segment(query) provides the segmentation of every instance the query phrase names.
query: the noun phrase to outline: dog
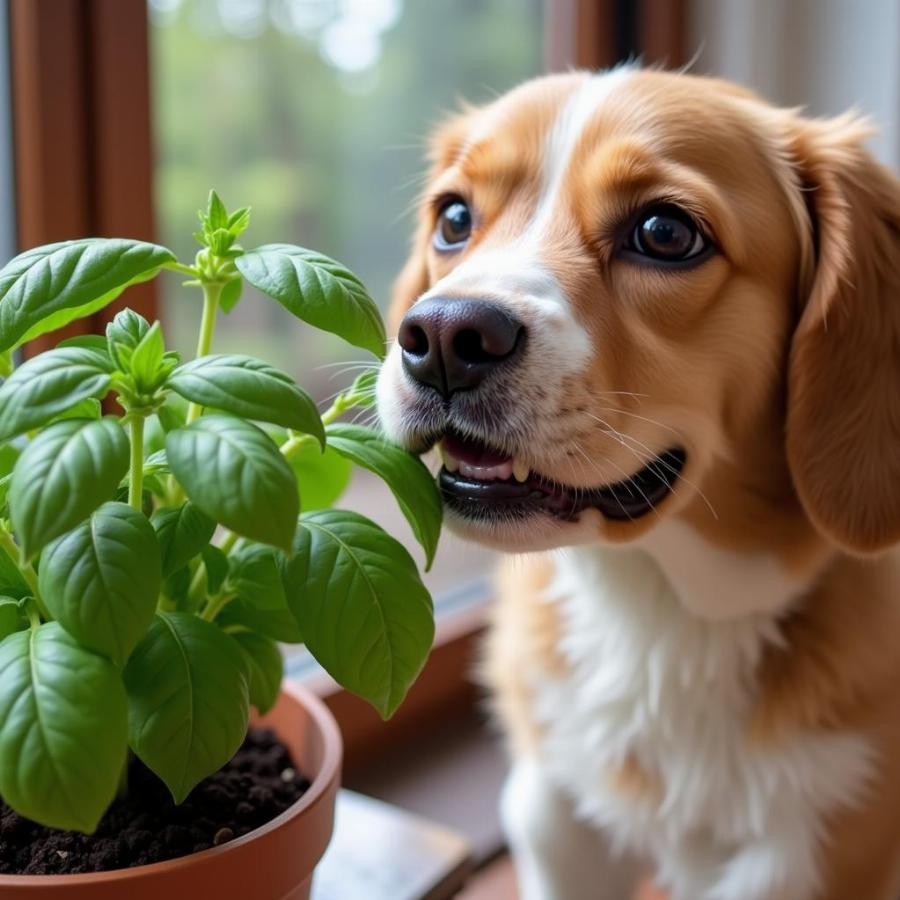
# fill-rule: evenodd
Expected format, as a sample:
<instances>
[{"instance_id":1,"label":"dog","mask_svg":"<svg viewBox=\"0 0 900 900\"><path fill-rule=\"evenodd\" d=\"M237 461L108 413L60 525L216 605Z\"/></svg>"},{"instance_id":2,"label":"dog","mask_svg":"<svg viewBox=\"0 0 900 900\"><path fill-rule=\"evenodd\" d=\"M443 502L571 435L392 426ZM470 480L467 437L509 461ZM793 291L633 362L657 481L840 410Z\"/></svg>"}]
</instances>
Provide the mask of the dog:
<instances>
[{"instance_id":1,"label":"dog","mask_svg":"<svg viewBox=\"0 0 900 900\"><path fill-rule=\"evenodd\" d=\"M601 74L574 72L531 80L484 107L466 107L436 130L411 256L397 280L392 312L396 333L376 388L385 434L418 454L437 446L448 525L464 537L515 553L504 567L484 667L513 755L501 811L525 900L623 900L630 892L612 883L618 853L652 861L656 882L671 900L891 900L900 895L900 563L892 549L900 540L900 182L864 148L869 126L854 114L819 120L770 105L740 86L705 77L624 66Z\"/></svg>"}]
</instances>

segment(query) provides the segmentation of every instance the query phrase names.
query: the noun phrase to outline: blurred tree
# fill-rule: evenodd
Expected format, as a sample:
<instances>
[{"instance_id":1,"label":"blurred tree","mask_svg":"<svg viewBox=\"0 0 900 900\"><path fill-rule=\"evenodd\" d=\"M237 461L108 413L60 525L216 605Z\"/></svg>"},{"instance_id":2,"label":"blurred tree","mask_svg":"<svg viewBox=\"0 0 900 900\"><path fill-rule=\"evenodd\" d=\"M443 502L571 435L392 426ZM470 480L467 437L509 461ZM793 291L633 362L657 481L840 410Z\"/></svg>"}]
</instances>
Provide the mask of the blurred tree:
<instances>
[{"instance_id":1,"label":"blurred tree","mask_svg":"<svg viewBox=\"0 0 900 900\"><path fill-rule=\"evenodd\" d=\"M423 167L422 139L443 113L456 107L461 99L482 102L539 71L542 59L542 0L150 0L157 149L157 194L161 239L185 258L195 250L181 238L211 186L231 205L253 204L250 242L288 241L311 246L344 261L362 276L373 295L386 304L390 283L403 261L411 228L410 211ZM292 371L321 396L335 390L324 363L360 355L297 325L279 306L248 294L221 330L217 348L260 355ZM188 353L185 336L194 332L200 305L171 279L164 290L165 323L171 344Z\"/></svg>"}]
</instances>

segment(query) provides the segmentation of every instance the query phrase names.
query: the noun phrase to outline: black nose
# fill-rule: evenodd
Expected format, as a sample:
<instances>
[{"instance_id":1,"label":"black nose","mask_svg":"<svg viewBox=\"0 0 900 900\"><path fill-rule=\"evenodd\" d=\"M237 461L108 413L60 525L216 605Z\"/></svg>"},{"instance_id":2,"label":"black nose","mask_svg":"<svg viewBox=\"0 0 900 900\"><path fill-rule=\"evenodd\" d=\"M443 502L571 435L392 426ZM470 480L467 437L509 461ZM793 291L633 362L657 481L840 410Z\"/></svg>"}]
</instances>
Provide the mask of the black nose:
<instances>
[{"instance_id":1,"label":"black nose","mask_svg":"<svg viewBox=\"0 0 900 900\"><path fill-rule=\"evenodd\" d=\"M447 299L436 297L418 302L401 322L398 336L405 371L420 383L431 386L447 397L454 392L476 388L491 371L520 352L523 342L524 326L496 304L481 300Z\"/></svg>"}]
</instances>

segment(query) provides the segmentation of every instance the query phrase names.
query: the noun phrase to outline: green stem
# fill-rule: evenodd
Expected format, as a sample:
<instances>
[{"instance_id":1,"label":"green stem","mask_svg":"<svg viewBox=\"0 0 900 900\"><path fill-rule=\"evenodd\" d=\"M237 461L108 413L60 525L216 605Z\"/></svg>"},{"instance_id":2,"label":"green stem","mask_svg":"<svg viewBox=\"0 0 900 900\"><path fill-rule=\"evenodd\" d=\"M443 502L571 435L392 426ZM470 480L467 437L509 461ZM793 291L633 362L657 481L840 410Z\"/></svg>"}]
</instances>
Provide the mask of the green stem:
<instances>
[{"instance_id":1,"label":"green stem","mask_svg":"<svg viewBox=\"0 0 900 900\"><path fill-rule=\"evenodd\" d=\"M204 562L201 557L198 566L192 578L188 592L188 599L192 608L199 608L200 603L204 589L204 584L206 576L206 567ZM223 553L228 555L235 545L239 537L236 533L229 531L218 546Z\"/></svg>"},{"instance_id":2,"label":"green stem","mask_svg":"<svg viewBox=\"0 0 900 900\"><path fill-rule=\"evenodd\" d=\"M132 759L132 751L128 748L123 766L120 773L116 795L118 800L123 800L127 798L128 792L128 785L129 781L128 777L130 764Z\"/></svg>"},{"instance_id":3,"label":"green stem","mask_svg":"<svg viewBox=\"0 0 900 900\"><path fill-rule=\"evenodd\" d=\"M199 277L199 272L194 268L178 262L165 263L163 267L169 270L181 273L195 279Z\"/></svg>"},{"instance_id":4,"label":"green stem","mask_svg":"<svg viewBox=\"0 0 900 900\"><path fill-rule=\"evenodd\" d=\"M0 546L17 566L32 593L37 607L42 617L46 620L51 620L52 618L41 599L38 586L38 577L32 565L22 561L20 550L13 537L5 528L0 528Z\"/></svg>"},{"instance_id":5,"label":"green stem","mask_svg":"<svg viewBox=\"0 0 900 900\"><path fill-rule=\"evenodd\" d=\"M144 424L145 420L143 416L133 413L130 418L130 434L131 448L128 503L136 510L141 511L143 507L142 489L143 485L143 466L144 462L143 453Z\"/></svg>"},{"instance_id":6,"label":"green stem","mask_svg":"<svg viewBox=\"0 0 900 900\"><path fill-rule=\"evenodd\" d=\"M291 461L304 446L316 442L316 439L310 435L300 435L292 434L289 440L280 446L280 452L287 461Z\"/></svg>"},{"instance_id":7,"label":"green stem","mask_svg":"<svg viewBox=\"0 0 900 900\"><path fill-rule=\"evenodd\" d=\"M204 303L196 354L197 357L206 356L210 351L215 328L216 317L218 309L219 300L224 284L217 282L203 283ZM192 402L188 408L186 420L187 425L196 420L201 415L202 405Z\"/></svg>"},{"instance_id":8,"label":"green stem","mask_svg":"<svg viewBox=\"0 0 900 900\"><path fill-rule=\"evenodd\" d=\"M207 621L212 622L230 600L233 599L233 595L221 593L211 599L201 614L201 618Z\"/></svg>"}]
</instances>

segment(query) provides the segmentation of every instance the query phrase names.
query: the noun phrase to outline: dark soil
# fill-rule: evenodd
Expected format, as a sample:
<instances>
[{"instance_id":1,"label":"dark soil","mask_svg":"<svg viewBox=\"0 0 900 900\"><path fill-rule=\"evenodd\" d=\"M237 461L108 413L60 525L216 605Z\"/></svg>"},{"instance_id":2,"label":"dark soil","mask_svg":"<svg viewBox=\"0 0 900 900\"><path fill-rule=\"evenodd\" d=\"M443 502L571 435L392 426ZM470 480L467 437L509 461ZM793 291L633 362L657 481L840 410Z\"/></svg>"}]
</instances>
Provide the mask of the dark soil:
<instances>
[{"instance_id":1,"label":"dark soil","mask_svg":"<svg viewBox=\"0 0 900 900\"><path fill-rule=\"evenodd\" d=\"M119 869L163 861L220 845L263 825L294 803L310 785L294 768L288 751L269 729L253 729L231 762L198 785L180 806L175 805L163 783L141 763L134 759L129 770L129 796L123 801L116 801L105 815L93 835L51 829L29 822L0 801L0 874L70 874Z\"/></svg>"}]
</instances>

